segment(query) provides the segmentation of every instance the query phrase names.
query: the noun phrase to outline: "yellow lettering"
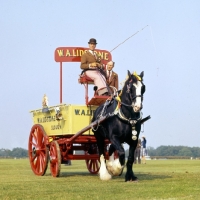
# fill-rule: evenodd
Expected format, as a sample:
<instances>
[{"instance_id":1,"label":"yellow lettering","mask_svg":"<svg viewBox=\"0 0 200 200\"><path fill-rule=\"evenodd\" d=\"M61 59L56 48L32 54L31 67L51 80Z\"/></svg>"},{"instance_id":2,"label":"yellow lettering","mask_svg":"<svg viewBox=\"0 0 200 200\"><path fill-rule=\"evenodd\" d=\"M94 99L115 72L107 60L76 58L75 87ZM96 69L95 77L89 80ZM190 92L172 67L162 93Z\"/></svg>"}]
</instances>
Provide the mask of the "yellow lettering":
<instances>
[{"instance_id":1,"label":"yellow lettering","mask_svg":"<svg viewBox=\"0 0 200 200\"><path fill-rule=\"evenodd\" d=\"M76 56L74 48L73 50L72 53L73 51L73 56Z\"/></svg>"},{"instance_id":2,"label":"yellow lettering","mask_svg":"<svg viewBox=\"0 0 200 200\"><path fill-rule=\"evenodd\" d=\"M77 56L79 56L79 52L77 48L76 52Z\"/></svg>"},{"instance_id":3,"label":"yellow lettering","mask_svg":"<svg viewBox=\"0 0 200 200\"><path fill-rule=\"evenodd\" d=\"M66 55L67 56L71 56L70 52L67 48Z\"/></svg>"},{"instance_id":4,"label":"yellow lettering","mask_svg":"<svg viewBox=\"0 0 200 200\"><path fill-rule=\"evenodd\" d=\"M103 52L98 52L98 56L102 57L100 58L103 59Z\"/></svg>"},{"instance_id":5,"label":"yellow lettering","mask_svg":"<svg viewBox=\"0 0 200 200\"><path fill-rule=\"evenodd\" d=\"M79 52L80 56L82 56L84 52L83 50L79 50L81 51Z\"/></svg>"},{"instance_id":6,"label":"yellow lettering","mask_svg":"<svg viewBox=\"0 0 200 200\"><path fill-rule=\"evenodd\" d=\"M108 60L108 53L105 53L104 56L104 60Z\"/></svg>"},{"instance_id":7,"label":"yellow lettering","mask_svg":"<svg viewBox=\"0 0 200 200\"><path fill-rule=\"evenodd\" d=\"M57 52L60 57L63 56L64 56L64 54L63 50L57 50Z\"/></svg>"}]
</instances>

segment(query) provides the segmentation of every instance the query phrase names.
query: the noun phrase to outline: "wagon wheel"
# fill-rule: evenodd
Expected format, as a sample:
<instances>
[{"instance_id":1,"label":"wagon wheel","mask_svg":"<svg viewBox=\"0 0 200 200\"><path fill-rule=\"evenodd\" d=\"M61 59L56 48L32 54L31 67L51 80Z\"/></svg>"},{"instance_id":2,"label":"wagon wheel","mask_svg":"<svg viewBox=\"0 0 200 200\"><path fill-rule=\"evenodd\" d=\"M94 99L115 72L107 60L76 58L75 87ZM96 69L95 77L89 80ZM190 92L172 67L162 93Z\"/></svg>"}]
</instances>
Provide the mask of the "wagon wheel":
<instances>
[{"instance_id":1,"label":"wagon wheel","mask_svg":"<svg viewBox=\"0 0 200 200\"><path fill-rule=\"evenodd\" d=\"M88 170L91 174L97 174L99 171L100 167L100 163L99 159L87 159L89 160L84 160L86 161L86 165ZM91 147L89 151L85 151L85 155L92 154L96 154L98 153L97 149L97 145L91 145Z\"/></svg>"},{"instance_id":2,"label":"wagon wheel","mask_svg":"<svg viewBox=\"0 0 200 200\"><path fill-rule=\"evenodd\" d=\"M61 163L61 158L59 145L57 141L53 141L52 143L51 141L49 156L50 154L50 170L53 177L58 177L60 175Z\"/></svg>"},{"instance_id":3,"label":"wagon wheel","mask_svg":"<svg viewBox=\"0 0 200 200\"><path fill-rule=\"evenodd\" d=\"M91 160L86 160L86 164L87 168L91 174L97 174L99 172L100 166L100 161L97 159L89 159Z\"/></svg>"},{"instance_id":4,"label":"wagon wheel","mask_svg":"<svg viewBox=\"0 0 200 200\"><path fill-rule=\"evenodd\" d=\"M29 159L32 170L36 175L43 176L45 173L47 169L48 163L48 149L46 145L46 134L42 126L38 124L35 124L31 129L29 138L28 151Z\"/></svg>"}]
</instances>

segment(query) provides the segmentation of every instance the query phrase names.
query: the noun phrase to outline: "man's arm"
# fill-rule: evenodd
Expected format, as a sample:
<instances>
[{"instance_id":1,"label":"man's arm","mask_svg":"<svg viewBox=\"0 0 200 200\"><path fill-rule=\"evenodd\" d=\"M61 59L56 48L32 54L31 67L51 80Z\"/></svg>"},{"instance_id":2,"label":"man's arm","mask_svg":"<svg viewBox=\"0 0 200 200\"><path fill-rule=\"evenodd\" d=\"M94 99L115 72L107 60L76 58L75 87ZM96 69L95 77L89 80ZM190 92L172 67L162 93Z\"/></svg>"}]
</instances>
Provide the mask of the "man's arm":
<instances>
[{"instance_id":1,"label":"man's arm","mask_svg":"<svg viewBox=\"0 0 200 200\"><path fill-rule=\"evenodd\" d=\"M96 63L95 57L91 56L93 57L87 55L87 53L86 53L82 55L81 58L81 63L80 68L83 69L95 69L98 65L97 64L99 63Z\"/></svg>"},{"instance_id":2,"label":"man's arm","mask_svg":"<svg viewBox=\"0 0 200 200\"><path fill-rule=\"evenodd\" d=\"M81 57L81 63L80 68L83 69L88 69L89 67L89 63L88 65L86 54L83 54Z\"/></svg>"}]
</instances>

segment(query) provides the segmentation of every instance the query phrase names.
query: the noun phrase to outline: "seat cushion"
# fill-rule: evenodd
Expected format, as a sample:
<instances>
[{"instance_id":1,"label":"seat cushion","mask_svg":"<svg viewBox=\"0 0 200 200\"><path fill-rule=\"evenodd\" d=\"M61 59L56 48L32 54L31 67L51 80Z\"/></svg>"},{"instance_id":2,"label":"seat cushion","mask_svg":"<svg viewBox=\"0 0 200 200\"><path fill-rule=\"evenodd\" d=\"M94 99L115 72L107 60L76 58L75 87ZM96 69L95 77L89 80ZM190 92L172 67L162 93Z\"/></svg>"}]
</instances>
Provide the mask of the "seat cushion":
<instances>
[{"instance_id":1,"label":"seat cushion","mask_svg":"<svg viewBox=\"0 0 200 200\"><path fill-rule=\"evenodd\" d=\"M89 77L85 75L87 74L84 74L80 75L80 78L78 80L79 83L84 84L82 83L94 84L94 81Z\"/></svg>"}]
</instances>

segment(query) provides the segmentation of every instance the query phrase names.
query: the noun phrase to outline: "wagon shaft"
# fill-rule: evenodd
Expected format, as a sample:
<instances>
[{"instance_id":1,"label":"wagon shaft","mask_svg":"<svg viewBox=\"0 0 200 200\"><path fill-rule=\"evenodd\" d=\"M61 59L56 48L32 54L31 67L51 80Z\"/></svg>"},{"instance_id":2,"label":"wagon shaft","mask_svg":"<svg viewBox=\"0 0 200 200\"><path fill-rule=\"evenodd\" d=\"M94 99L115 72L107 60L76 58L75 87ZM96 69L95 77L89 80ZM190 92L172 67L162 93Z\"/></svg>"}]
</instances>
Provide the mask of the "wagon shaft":
<instances>
[{"instance_id":1,"label":"wagon shaft","mask_svg":"<svg viewBox=\"0 0 200 200\"><path fill-rule=\"evenodd\" d=\"M141 120L141 124L142 124L151 118L152 117L148 116L146 117Z\"/></svg>"},{"instance_id":2,"label":"wagon shaft","mask_svg":"<svg viewBox=\"0 0 200 200\"><path fill-rule=\"evenodd\" d=\"M70 140L70 142L73 142L77 137L81 135L86 131L92 128L97 126L99 124L103 122L108 116L107 115L103 117L102 117L99 119L95 121L81 130L74 135Z\"/></svg>"}]
</instances>

